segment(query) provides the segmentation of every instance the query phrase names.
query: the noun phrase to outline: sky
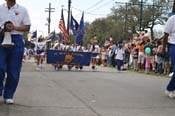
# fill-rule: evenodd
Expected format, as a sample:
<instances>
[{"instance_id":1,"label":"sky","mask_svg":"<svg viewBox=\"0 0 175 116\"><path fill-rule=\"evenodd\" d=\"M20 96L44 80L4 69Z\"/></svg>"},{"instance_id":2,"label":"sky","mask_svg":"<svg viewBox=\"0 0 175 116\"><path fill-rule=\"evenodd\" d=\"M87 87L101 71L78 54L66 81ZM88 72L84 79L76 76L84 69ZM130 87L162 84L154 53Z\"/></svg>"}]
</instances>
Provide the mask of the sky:
<instances>
[{"instance_id":1,"label":"sky","mask_svg":"<svg viewBox=\"0 0 175 116\"><path fill-rule=\"evenodd\" d=\"M30 16L31 22L31 32L36 30L38 31L38 35L47 36L48 32L47 20L49 13L44 11L48 9L45 8L49 8L49 3L51 3L51 8L55 8L51 14L50 32L54 31L58 32L60 31L58 27L59 22L62 8L64 9L64 19L67 27L67 21L68 11L67 13L68 5L68 0L16 0L17 3L27 8ZM79 22L80 22L82 11L84 11L84 21L87 22L91 22L98 18L106 17L107 15L111 13L111 8L119 4L115 3L116 2L128 2L128 0L71 0L71 7L72 13L75 19ZM0 4L5 3L5 1L1 0L0 3Z\"/></svg>"}]
</instances>

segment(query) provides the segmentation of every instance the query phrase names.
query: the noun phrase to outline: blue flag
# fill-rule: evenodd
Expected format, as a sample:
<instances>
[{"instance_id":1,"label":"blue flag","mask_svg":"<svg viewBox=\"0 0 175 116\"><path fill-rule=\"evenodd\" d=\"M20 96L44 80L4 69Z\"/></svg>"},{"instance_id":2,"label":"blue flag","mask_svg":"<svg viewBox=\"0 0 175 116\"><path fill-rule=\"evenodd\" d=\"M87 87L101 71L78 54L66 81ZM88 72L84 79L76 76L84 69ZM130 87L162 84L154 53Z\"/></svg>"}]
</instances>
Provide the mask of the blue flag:
<instances>
[{"instance_id":1,"label":"blue flag","mask_svg":"<svg viewBox=\"0 0 175 116\"><path fill-rule=\"evenodd\" d=\"M71 13L71 19L70 26L74 36L76 36L78 33L79 24L78 23L74 18Z\"/></svg>"},{"instance_id":2,"label":"blue flag","mask_svg":"<svg viewBox=\"0 0 175 116\"><path fill-rule=\"evenodd\" d=\"M37 30L32 33L31 41L33 41L37 39Z\"/></svg>"},{"instance_id":3,"label":"blue flag","mask_svg":"<svg viewBox=\"0 0 175 116\"><path fill-rule=\"evenodd\" d=\"M46 38L47 41L52 41L56 40L56 35L54 30L53 32L52 32L49 34L48 35Z\"/></svg>"},{"instance_id":4,"label":"blue flag","mask_svg":"<svg viewBox=\"0 0 175 116\"><path fill-rule=\"evenodd\" d=\"M59 36L55 34L55 40L59 40L61 38Z\"/></svg>"},{"instance_id":5,"label":"blue flag","mask_svg":"<svg viewBox=\"0 0 175 116\"><path fill-rule=\"evenodd\" d=\"M84 35L84 13L83 11L82 16L80 21L80 25L78 30L78 34L76 39L76 43L79 44L83 41Z\"/></svg>"}]
</instances>

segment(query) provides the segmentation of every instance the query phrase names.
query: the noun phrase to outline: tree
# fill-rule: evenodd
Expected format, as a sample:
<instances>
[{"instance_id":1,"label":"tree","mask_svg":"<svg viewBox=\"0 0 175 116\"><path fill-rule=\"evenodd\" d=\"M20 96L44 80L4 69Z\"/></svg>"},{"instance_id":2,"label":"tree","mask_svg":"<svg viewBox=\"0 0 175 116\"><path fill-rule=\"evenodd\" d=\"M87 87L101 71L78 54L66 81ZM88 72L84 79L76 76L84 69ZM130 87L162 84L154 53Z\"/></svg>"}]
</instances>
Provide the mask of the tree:
<instances>
[{"instance_id":1,"label":"tree","mask_svg":"<svg viewBox=\"0 0 175 116\"><path fill-rule=\"evenodd\" d=\"M141 26L141 28L144 32L144 30L149 28L151 31L152 38L154 38L153 35L153 29L155 25L159 24L163 25L164 23L167 19L167 17L163 17L162 15L166 13L167 9L165 9L166 7L165 3L158 0L154 0L147 2L140 3L139 0L130 0L130 2L125 4L125 6L121 5L120 6L119 8L112 8L112 16L115 21L117 21L119 20L124 22L122 23L123 25L125 20L126 22L126 30L131 30L132 33L139 31L140 24ZM141 5L142 7L142 15L140 15L141 13ZM141 19L141 23L140 22Z\"/></svg>"},{"instance_id":2,"label":"tree","mask_svg":"<svg viewBox=\"0 0 175 116\"><path fill-rule=\"evenodd\" d=\"M165 21L168 19L167 12L170 7L167 7L167 6L166 2L162 2L159 0L143 0L142 6L143 10L142 11L142 16L141 13L141 5L140 0L131 0L127 3L121 3L116 2L116 7L111 8L111 12L108 16L107 18L97 19L90 24L86 25L85 34L85 43L89 43L91 38L95 35L97 35L98 40L101 45L102 45L105 40L105 39L109 38L110 35L113 35L115 41L118 41L122 39L127 40L133 36L131 35L140 31L140 24L143 31L146 29L150 29L151 34L151 38L154 39L154 35L153 30L154 26L160 24L160 25L164 25Z\"/></svg>"},{"instance_id":3,"label":"tree","mask_svg":"<svg viewBox=\"0 0 175 116\"><path fill-rule=\"evenodd\" d=\"M104 18L101 19L98 19L93 22L91 23L93 24L87 25L86 24L85 39L86 43L89 43L90 41L94 36L95 35L97 36L98 42L101 46L108 37L109 39L110 34L111 36L112 29L115 27L113 27L115 23L110 20L107 18L106 19Z\"/></svg>"}]
</instances>

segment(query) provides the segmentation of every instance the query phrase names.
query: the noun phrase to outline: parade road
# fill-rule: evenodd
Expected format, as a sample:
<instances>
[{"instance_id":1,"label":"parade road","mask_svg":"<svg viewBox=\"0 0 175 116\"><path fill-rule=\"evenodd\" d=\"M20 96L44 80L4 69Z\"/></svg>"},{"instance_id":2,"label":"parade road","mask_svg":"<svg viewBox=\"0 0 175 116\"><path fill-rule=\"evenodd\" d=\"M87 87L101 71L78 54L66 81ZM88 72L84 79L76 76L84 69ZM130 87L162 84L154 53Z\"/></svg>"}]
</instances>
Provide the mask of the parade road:
<instances>
[{"instance_id":1,"label":"parade road","mask_svg":"<svg viewBox=\"0 0 175 116\"><path fill-rule=\"evenodd\" d=\"M174 116L175 112L175 99L171 99L164 95L164 91L167 83L169 82L169 78L154 76L136 72L131 72L127 71L119 73L113 68L109 68L99 67L96 71L92 71L90 67L86 67L81 71L73 69L70 71L68 71L65 66L61 71L55 71L51 64L45 64L43 69L40 71L36 71L36 65L32 62L24 62L23 64L21 76L19 85L16 92L14 100L16 104L10 105L5 105L1 99L0 106L0 116Z\"/></svg>"}]
</instances>

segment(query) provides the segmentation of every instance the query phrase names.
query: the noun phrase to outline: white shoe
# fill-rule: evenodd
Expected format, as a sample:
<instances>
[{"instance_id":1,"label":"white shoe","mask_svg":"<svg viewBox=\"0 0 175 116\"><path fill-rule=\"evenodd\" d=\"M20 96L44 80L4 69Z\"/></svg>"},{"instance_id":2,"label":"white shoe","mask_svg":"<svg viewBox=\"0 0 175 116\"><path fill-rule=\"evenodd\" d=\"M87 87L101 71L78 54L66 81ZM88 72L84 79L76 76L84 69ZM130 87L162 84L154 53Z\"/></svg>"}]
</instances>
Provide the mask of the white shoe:
<instances>
[{"instance_id":1,"label":"white shoe","mask_svg":"<svg viewBox=\"0 0 175 116\"><path fill-rule=\"evenodd\" d=\"M170 92L168 95L169 98L175 98L175 93L174 92Z\"/></svg>"},{"instance_id":2,"label":"white shoe","mask_svg":"<svg viewBox=\"0 0 175 116\"><path fill-rule=\"evenodd\" d=\"M14 104L14 103L13 99L5 99L5 103L8 104Z\"/></svg>"},{"instance_id":3,"label":"white shoe","mask_svg":"<svg viewBox=\"0 0 175 116\"><path fill-rule=\"evenodd\" d=\"M43 68L43 64L40 64L39 67L41 70Z\"/></svg>"},{"instance_id":4,"label":"white shoe","mask_svg":"<svg viewBox=\"0 0 175 116\"><path fill-rule=\"evenodd\" d=\"M40 71L41 69L38 65L36 68L37 71Z\"/></svg>"},{"instance_id":5,"label":"white shoe","mask_svg":"<svg viewBox=\"0 0 175 116\"><path fill-rule=\"evenodd\" d=\"M175 72L171 72L169 75L169 77L172 77L174 73Z\"/></svg>"},{"instance_id":6,"label":"white shoe","mask_svg":"<svg viewBox=\"0 0 175 116\"><path fill-rule=\"evenodd\" d=\"M171 91L165 90L165 94L170 98L175 98L175 91Z\"/></svg>"},{"instance_id":7,"label":"white shoe","mask_svg":"<svg viewBox=\"0 0 175 116\"><path fill-rule=\"evenodd\" d=\"M167 90L165 90L165 95L168 95L169 93L169 91Z\"/></svg>"}]
</instances>

